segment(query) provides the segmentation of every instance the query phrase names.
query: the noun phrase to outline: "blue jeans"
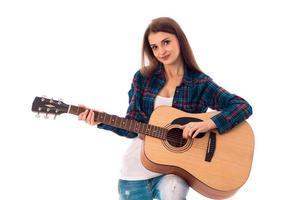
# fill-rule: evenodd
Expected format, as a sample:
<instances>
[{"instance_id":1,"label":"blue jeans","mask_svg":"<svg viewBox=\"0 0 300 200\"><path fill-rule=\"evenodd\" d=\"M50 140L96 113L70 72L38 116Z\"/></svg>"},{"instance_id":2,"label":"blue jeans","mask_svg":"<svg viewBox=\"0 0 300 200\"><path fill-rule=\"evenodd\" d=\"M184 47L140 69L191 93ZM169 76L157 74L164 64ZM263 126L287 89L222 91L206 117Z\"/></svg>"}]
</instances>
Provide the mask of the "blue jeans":
<instances>
[{"instance_id":1,"label":"blue jeans","mask_svg":"<svg viewBox=\"0 0 300 200\"><path fill-rule=\"evenodd\" d=\"M170 174L168 175L164 175L156 177L146 180L139 180L135 181L121 180L120 178L118 188L119 192L120 200L151 200L155 199L160 200L185 200L189 189L189 187L185 181L177 175Z\"/></svg>"}]
</instances>

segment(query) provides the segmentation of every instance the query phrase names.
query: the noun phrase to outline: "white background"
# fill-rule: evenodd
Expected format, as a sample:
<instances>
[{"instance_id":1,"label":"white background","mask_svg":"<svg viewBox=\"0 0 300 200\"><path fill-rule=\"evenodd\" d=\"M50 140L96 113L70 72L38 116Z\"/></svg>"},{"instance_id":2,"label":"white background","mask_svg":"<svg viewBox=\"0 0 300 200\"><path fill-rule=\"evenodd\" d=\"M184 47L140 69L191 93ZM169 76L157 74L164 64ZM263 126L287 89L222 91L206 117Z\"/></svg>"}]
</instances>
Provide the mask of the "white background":
<instances>
[{"instance_id":1,"label":"white background","mask_svg":"<svg viewBox=\"0 0 300 200\"><path fill-rule=\"evenodd\" d=\"M3 0L0 4L0 68L1 105L0 166L0 199L7 200L15 199L48 200L118 199L117 183L121 158L130 140L79 122L76 116L65 114L60 116L55 120L36 119L31 111L31 105L35 96L45 95L55 98L63 98L65 103L76 105L80 103L108 113L124 116L127 108L128 99L127 95L134 72L139 69L142 39L145 28L154 17L167 16L174 18L185 31L201 69L213 78L218 84L248 100L253 107L254 113L249 120L254 130L256 139L254 159L251 174L246 184L231 199L294 199L298 197L299 167L299 124L298 120L299 102L298 92L299 78L297 70L300 66L299 7L295 1L268 1L264 0L250 1L157 1L135 1L111 0L106 2L70 0L35 1L31 0L25 1ZM191 190L187 199L207 199Z\"/></svg>"}]
</instances>

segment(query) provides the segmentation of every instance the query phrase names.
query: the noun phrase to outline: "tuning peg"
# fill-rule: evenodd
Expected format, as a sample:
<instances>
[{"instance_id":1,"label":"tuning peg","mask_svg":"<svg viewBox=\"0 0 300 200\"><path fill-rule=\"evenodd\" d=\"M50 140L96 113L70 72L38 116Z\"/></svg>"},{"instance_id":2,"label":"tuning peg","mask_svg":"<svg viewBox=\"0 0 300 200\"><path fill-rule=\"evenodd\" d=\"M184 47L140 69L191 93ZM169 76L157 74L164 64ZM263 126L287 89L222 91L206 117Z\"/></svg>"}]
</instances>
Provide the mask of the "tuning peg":
<instances>
[{"instance_id":1,"label":"tuning peg","mask_svg":"<svg viewBox=\"0 0 300 200\"><path fill-rule=\"evenodd\" d=\"M46 119L50 118L49 117L47 112L44 117Z\"/></svg>"},{"instance_id":2,"label":"tuning peg","mask_svg":"<svg viewBox=\"0 0 300 200\"><path fill-rule=\"evenodd\" d=\"M34 116L37 118L41 117L40 116L40 112L42 109L43 108L39 107L36 115Z\"/></svg>"},{"instance_id":3,"label":"tuning peg","mask_svg":"<svg viewBox=\"0 0 300 200\"><path fill-rule=\"evenodd\" d=\"M42 96L41 101L45 101L46 97L47 99L46 95L42 95L41 98Z\"/></svg>"},{"instance_id":4,"label":"tuning peg","mask_svg":"<svg viewBox=\"0 0 300 200\"><path fill-rule=\"evenodd\" d=\"M61 104L63 100L60 98L58 98L58 105L60 105Z\"/></svg>"}]
</instances>

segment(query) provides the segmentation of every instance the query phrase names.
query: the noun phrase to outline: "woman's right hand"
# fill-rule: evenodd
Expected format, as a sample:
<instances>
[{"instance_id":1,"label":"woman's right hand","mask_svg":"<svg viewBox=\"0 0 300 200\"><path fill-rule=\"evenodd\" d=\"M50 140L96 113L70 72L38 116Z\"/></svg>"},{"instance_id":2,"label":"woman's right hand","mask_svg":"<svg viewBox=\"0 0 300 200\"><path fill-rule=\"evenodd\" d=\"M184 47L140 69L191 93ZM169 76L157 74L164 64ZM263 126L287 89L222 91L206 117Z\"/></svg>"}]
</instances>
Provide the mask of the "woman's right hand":
<instances>
[{"instance_id":1,"label":"woman's right hand","mask_svg":"<svg viewBox=\"0 0 300 200\"><path fill-rule=\"evenodd\" d=\"M79 105L79 107L86 108L86 110L78 115L78 119L84 121L89 124L92 125L96 125L100 123L98 122L99 123L95 122L94 118L95 116L95 115L93 110L85 107L84 105Z\"/></svg>"}]
</instances>

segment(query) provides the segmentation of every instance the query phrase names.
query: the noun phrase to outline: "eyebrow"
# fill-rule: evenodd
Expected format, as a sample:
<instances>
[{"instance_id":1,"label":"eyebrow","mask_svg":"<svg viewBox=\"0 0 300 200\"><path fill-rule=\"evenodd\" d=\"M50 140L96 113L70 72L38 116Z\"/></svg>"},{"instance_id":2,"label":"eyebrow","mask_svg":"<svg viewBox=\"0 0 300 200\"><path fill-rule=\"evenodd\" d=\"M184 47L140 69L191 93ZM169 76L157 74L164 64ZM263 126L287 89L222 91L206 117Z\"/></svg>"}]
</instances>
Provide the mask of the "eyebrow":
<instances>
[{"instance_id":1,"label":"eyebrow","mask_svg":"<svg viewBox=\"0 0 300 200\"><path fill-rule=\"evenodd\" d=\"M170 40L169 37L167 37L163 39L160 43L162 43L166 41L166 40ZM150 46L155 46L157 44L150 44Z\"/></svg>"}]
</instances>

